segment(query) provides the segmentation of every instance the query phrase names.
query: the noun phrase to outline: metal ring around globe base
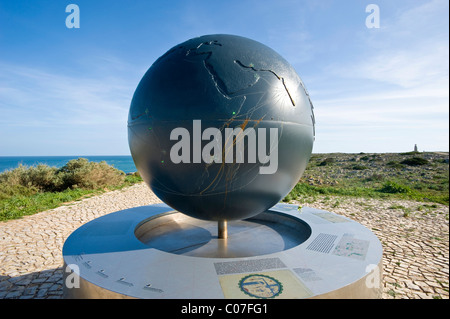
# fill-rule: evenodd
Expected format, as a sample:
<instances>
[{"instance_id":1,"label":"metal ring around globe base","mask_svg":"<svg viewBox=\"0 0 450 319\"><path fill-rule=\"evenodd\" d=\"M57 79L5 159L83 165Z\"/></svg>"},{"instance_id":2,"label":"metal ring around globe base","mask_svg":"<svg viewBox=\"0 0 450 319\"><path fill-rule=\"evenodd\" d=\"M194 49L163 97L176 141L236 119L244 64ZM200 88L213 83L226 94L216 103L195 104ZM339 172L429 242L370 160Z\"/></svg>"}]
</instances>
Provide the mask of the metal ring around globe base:
<instances>
[{"instance_id":1,"label":"metal ring around globe base","mask_svg":"<svg viewBox=\"0 0 450 319\"><path fill-rule=\"evenodd\" d=\"M285 298L289 299L306 298L381 298L382 247L380 241L369 229L350 219L327 211L287 204L277 204L269 210L250 219L228 223L229 239L218 239L214 222L197 220L175 211L164 203L128 209L103 216L80 227L68 237L63 248L64 267L63 288L65 298L131 298L154 299L234 299ZM186 235L191 241L184 244L178 243L178 238ZM269 241L275 243L271 248L266 245ZM257 241L261 243L262 249L256 246Z\"/></svg>"}]
</instances>

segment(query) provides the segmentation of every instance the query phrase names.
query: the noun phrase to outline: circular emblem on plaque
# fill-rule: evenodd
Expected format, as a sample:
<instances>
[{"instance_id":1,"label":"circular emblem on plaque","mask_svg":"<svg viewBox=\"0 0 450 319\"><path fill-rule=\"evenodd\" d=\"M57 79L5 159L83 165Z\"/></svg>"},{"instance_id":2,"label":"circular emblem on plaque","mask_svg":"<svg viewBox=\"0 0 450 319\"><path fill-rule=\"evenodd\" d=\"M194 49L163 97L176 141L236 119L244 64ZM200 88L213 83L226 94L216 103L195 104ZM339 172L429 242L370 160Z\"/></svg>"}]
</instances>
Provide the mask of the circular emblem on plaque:
<instances>
[{"instance_id":1,"label":"circular emblem on plaque","mask_svg":"<svg viewBox=\"0 0 450 319\"><path fill-rule=\"evenodd\" d=\"M239 288L246 294L252 297L259 298L274 298L282 293L283 287L281 283L276 279L272 277L266 275L256 274L252 274L242 278L239 282Z\"/></svg>"}]
</instances>

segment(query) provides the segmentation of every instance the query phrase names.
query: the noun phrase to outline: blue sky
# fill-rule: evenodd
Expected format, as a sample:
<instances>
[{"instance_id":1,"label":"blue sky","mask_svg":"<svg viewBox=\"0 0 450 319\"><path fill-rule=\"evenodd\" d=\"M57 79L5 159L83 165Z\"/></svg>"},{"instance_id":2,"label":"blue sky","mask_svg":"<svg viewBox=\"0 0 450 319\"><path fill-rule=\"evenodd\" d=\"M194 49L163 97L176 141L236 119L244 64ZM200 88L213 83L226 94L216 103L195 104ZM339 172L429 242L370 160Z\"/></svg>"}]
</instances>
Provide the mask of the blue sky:
<instances>
[{"instance_id":1,"label":"blue sky","mask_svg":"<svg viewBox=\"0 0 450 319\"><path fill-rule=\"evenodd\" d=\"M223 33L245 36L263 43L274 49L294 66L308 90L315 108L316 130L315 153L340 152L398 152L411 151L416 143L421 151L448 151L449 135L449 4L447 0L322 0L272 1L238 0L219 1L61 0L0 0L0 156L17 155L128 155L127 114L133 93L142 76L155 60L173 46L199 35ZM80 28L67 29L65 7L73 2L80 8ZM366 28L366 6L375 3L379 8L380 28Z\"/></svg>"}]
</instances>

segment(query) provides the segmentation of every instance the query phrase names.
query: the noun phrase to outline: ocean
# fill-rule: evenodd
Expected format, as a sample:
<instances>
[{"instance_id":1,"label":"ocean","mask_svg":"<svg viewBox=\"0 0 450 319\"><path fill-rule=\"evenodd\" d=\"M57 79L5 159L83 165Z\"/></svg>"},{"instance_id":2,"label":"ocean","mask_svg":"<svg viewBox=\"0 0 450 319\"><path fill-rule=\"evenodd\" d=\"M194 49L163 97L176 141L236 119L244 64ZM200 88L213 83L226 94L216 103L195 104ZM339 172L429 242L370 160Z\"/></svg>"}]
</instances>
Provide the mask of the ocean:
<instances>
[{"instance_id":1,"label":"ocean","mask_svg":"<svg viewBox=\"0 0 450 319\"><path fill-rule=\"evenodd\" d=\"M28 166L35 166L39 164L46 164L46 165L59 168L65 165L68 161L82 157L94 162L106 161L110 165L126 173L136 172L137 170L134 164L132 157L124 155L125 156L0 156L0 173L18 167L20 164Z\"/></svg>"}]
</instances>

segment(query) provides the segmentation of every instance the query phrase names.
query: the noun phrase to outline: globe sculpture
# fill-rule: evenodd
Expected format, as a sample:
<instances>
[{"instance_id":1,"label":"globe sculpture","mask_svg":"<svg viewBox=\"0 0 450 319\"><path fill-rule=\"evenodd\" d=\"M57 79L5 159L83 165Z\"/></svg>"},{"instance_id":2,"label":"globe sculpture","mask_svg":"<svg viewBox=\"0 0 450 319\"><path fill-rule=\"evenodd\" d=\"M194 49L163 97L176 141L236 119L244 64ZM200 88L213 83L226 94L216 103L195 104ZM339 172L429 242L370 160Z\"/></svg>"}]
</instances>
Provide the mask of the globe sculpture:
<instances>
[{"instance_id":1,"label":"globe sculpture","mask_svg":"<svg viewBox=\"0 0 450 319\"><path fill-rule=\"evenodd\" d=\"M274 50L256 41L239 36L218 34L203 36L189 40L172 48L154 62L139 83L131 101L128 120L128 136L131 153L136 166L143 179L163 202L182 213L195 218L220 222L248 218L265 211L286 196L299 180L311 156L314 138L314 121L313 108L306 89L293 67Z\"/></svg>"},{"instance_id":2,"label":"globe sculpture","mask_svg":"<svg viewBox=\"0 0 450 319\"><path fill-rule=\"evenodd\" d=\"M84 224L69 236L63 247L64 265L64 297L71 298L231 299L252 298L379 298L382 292L381 275L383 253L381 243L369 229L351 219L323 210L279 202L298 182L310 158L314 140L314 118L312 105L302 82L291 65L272 49L253 40L233 35L208 35L189 40L174 47L157 59L142 78L132 98L128 121L129 146L136 166L146 183L164 203L135 207L107 214Z\"/></svg>"}]
</instances>

